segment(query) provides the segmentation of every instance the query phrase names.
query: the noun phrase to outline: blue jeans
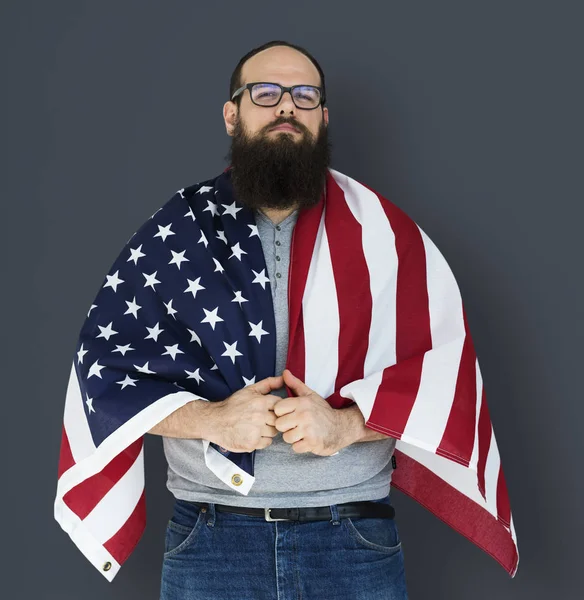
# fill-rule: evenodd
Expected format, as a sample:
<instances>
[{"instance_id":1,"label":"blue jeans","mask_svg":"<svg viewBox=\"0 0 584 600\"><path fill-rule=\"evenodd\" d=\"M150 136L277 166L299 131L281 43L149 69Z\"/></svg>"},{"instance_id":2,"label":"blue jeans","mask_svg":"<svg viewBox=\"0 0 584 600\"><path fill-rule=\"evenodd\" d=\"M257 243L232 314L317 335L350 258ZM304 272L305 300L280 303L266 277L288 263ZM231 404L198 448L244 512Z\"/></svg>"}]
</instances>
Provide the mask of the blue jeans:
<instances>
[{"instance_id":1,"label":"blue jeans","mask_svg":"<svg viewBox=\"0 0 584 600\"><path fill-rule=\"evenodd\" d=\"M386 518L339 518L337 505L330 505L332 516L330 520L302 522L296 521L265 521L264 516L252 516L216 511L212 502L206 511L189 502L177 499L167 527L162 572L160 600L407 600L403 553L395 520ZM389 495L376 501L391 504Z\"/></svg>"}]
</instances>

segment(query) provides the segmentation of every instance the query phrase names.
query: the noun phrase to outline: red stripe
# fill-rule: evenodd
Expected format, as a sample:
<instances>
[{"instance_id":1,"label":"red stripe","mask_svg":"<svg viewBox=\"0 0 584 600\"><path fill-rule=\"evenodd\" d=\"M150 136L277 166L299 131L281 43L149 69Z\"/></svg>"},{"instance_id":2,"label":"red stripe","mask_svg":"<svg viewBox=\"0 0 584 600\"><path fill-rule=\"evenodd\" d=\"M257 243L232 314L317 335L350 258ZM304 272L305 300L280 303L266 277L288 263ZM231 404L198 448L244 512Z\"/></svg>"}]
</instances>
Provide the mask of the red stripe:
<instances>
[{"instance_id":1,"label":"red stripe","mask_svg":"<svg viewBox=\"0 0 584 600\"><path fill-rule=\"evenodd\" d=\"M416 399L421 379L423 355L432 348L428 294L426 272L426 257L421 233L413 220L394 204L379 196L382 205L395 236L397 259L396 337L395 339L397 364L389 367L384 370L381 384L367 425L380 427L392 435L401 437Z\"/></svg>"},{"instance_id":2,"label":"red stripe","mask_svg":"<svg viewBox=\"0 0 584 600\"><path fill-rule=\"evenodd\" d=\"M142 448L142 438L140 438L121 452L98 473L86 479L67 493L63 499L66 504L80 519L84 519L125 474L134 463Z\"/></svg>"},{"instance_id":3,"label":"red stripe","mask_svg":"<svg viewBox=\"0 0 584 600\"><path fill-rule=\"evenodd\" d=\"M450 458L457 457L457 462L468 466L473 450L476 425L477 384L476 379L476 357L466 318L465 312L463 307L463 314L466 336L463 346L454 397L447 424L436 454Z\"/></svg>"},{"instance_id":4,"label":"red stripe","mask_svg":"<svg viewBox=\"0 0 584 600\"><path fill-rule=\"evenodd\" d=\"M485 471L488 453L490 447L492 426L490 420L486 399L485 388L483 387L479 416L478 433L478 460L477 467L478 487L484 499L486 500L485 481Z\"/></svg>"},{"instance_id":5,"label":"red stripe","mask_svg":"<svg viewBox=\"0 0 584 600\"><path fill-rule=\"evenodd\" d=\"M497 485L497 508L498 518L509 527L511 516L510 504L506 482L501 464L500 463Z\"/></svg>"},{"instance_id":6,"label":"red stripe","mask_svg":"<svg viewBox=\"0 0 584 600\"><path fill-rule=\"evenodd\" d=\"M145 529L146 519L146 512L145 493L144 490L133 512L118 532L105 543L104 547L120 565L124 563L138 543Z\"/></svg>"},{"instance_id":7,"label":"red stripe","mask_svg":"<svg viewBox=\"0 0 584 600\"><path fill-rule=\"evenodd\" d=\"M61 441L59 462L58 469L58 478L60 479L61 475L76 464L72 454L66 431L63 425L62 432L62 437Z\"/></svg>"},{"instance_id":8,"label":"red stripe","mask_svg":"<svg viewBox=\"0 0 584 600\"><path fill-rule=\"evenodd\" d=\"M398 467L392 474L392 486L407 494L447 524L490 555L505 568L510 575L514 575L518 561L518 553L509 531L485 509L451 486L428 469L400 451L396 449L395 454Z\"/></svg>"},{"instance_id":9,"label":"red stripe","mask_svg":"<svg viewBox=\"0 0 584 600\"><path fill-rule=\"evenodd\" d=\"M342 200L327 203L325 222L335 284L339 316L338 366L334 389L339 389L348 383L364 378L364 366L368 348L372 314L372 301L369 272L363 249L363 237L362 226L354 217L343 195Z\"/></svg>"}]
</instances>

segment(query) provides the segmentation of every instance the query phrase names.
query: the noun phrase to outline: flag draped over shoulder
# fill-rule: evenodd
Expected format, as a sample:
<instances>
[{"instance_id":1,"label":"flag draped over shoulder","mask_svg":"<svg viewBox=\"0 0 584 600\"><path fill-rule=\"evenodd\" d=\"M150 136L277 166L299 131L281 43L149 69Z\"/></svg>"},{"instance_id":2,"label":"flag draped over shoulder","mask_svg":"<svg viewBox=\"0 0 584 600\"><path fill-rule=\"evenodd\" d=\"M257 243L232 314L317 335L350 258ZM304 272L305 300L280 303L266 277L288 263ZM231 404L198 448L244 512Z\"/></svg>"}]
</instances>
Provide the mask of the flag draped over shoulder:
<instances>
[{"instance_id":1,"label":"flag draped over shoulder","mask_svg":"<svg viewBox=\"0 0 584 600\"><path fill-rule=\"evenodd\" d=\"M488 553L514 577L518 563L518 549L504 476L486 401L485 392L459 289L446 260L422 229L398 207L367 186L331 168L326 176L326 193L315 207L301 210L293 232L289 277L289 343L287 368L337 409L356 403L368 427L397 439L392 483ZM143 435L168 415L192 400L221 401L244 386L274 374L276 351L274 312L269 280L253 212L234 198L229 168L215 178L178 190L129 240L113 264L89 310L79 336L67 388L54 517L88 559L110 582L133 550L145 528ZM206 465L224 484L245 495L254 484L254 452L236 454L203 439Z\"/></svg>"}]
</instances>

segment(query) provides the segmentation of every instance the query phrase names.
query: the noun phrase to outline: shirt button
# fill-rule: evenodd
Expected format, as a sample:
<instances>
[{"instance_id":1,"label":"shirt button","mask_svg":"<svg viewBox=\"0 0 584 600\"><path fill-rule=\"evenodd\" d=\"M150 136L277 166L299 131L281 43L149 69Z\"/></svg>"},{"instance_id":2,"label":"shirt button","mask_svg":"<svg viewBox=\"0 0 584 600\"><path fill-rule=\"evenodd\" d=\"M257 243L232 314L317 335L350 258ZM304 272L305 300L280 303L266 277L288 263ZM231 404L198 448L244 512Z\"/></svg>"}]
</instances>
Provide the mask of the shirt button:
<instances>
[{"instance_id":1,"label":"shirt button","mask_svg":"<svg viewBox=\"0 0 584 600\"><path fill-rule=\"evenodd\" d=\"M276 273L276 277L281 278L281 273Z\"/></svg>"},{"instance_id":2,"label":"shirt button","mask_svg":"<svg viewBox=\"0 0 584 600\"><path fill-rule=\"evenodd\" d=\"M280 246L280 244L281 246L280 241L276 241L275 244L278 246Z\"/></svg>"},{"instance_id":3,"label":"shirt button","mask_svg":"<svg viewBox=\"0 0 584 600\"><path fill-rule=\"evenodd\" d=\"M280 257L278 256L276 256L276 260L279 261L280 261Z\"/></svg>"},{"instance_id":4,"label":"shirt button","mask_svg":"<svg viewBox=\"0 0 584 600\"><path fill-rule=\"evenodd\" d=\"M278 225L277 224L276 228L279 232L281 229L282 228Z\"/></svg>"}]
</instances>

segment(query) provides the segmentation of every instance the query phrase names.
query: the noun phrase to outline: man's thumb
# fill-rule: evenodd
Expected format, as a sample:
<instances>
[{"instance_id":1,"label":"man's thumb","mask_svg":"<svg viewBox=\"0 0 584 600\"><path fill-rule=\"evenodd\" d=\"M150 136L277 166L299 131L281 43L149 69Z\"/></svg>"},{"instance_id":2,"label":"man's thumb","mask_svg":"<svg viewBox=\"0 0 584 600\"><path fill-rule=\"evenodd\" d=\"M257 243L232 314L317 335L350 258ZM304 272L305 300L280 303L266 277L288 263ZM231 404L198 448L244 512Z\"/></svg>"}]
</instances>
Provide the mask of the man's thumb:
<instances>
[{"instance_id":1,"label":"man's thumb","mask_svg":"<svg viewBox=\"0 0 584 600\"><path fill-rule=\"evenodd\" d=\"M285 384L294 392L298 395L305 395L309 394L313 391L301 380L293 375L288 369L285 369L282 374L284 379Z\"/></svg>"}]
</instances>

